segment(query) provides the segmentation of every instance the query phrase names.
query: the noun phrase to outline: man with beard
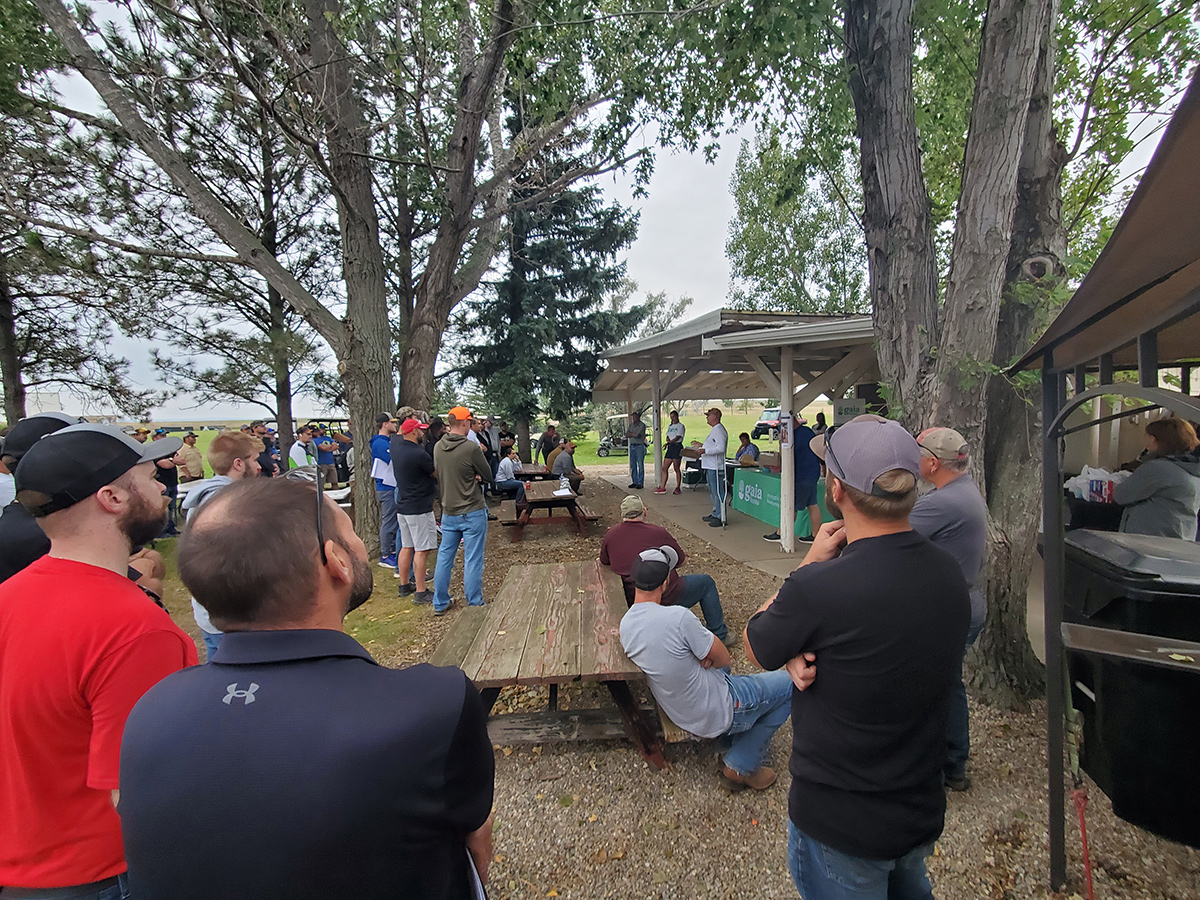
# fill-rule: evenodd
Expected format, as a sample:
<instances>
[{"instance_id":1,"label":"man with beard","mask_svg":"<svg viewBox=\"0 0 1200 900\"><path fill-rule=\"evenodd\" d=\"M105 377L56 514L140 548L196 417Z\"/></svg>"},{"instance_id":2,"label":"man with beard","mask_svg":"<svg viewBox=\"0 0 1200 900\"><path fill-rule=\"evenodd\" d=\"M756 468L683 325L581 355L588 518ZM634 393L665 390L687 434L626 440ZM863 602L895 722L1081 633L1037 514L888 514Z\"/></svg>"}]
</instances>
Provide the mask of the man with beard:
<instances>
[{"instance_id":1,"label":"man with beard","mask_svg":"<svg viewBox=\"0 0 1200 900\"><path fill-rule=\"evenodd\" d=\"M481 698L461 670L420 665L405 669L382 668L343 628L343 617L372 593L372 567L347 515L309 484L280 479L251 479L226 487L194 516L179 548L180 578L227 635L215 663L168 677L148 693L129 718L122 749L122 819L133 893L141 900L324 900L328 898L465 898L470 896L474 868L485 880L491 846L494 761Z\"/></svg>"},{"instance_id":2,"label":"man with beard","mask_svg":"<svg viewBox=\"0 0 1200 900\"><path fill-rule=\"evenodd\" d=\"M182 444L174 437L144 445L108 425L74 424L39 439L24 453L16 472L17 500L36 517L51 544L49 552L0 585L0 785L0 882L2 895L113 899L123 896L126 867L117 812L120 740L128 713L145 691L165 676L198 661L194 643L126 577L132 549L158 535L167 519L163 486L155 480L155 460L173 455Z\"/></svg>"}]
</instances>

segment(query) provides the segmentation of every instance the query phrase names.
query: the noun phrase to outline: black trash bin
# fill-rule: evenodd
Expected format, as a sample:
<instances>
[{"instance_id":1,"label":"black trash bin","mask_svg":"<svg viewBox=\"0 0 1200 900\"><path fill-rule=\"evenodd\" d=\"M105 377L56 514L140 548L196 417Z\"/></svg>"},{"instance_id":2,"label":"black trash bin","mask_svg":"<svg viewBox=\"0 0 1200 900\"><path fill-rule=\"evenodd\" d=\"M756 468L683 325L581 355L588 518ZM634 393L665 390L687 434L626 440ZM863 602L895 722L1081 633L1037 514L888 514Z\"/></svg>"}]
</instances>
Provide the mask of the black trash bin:
<instances>
[{"instance_id":1,"label":"black trash bin","mask_svg":"<svg viewBox=\"0 0 1200 900\"><path fill-rule=\"evenodd\" d=\"M1137 826L1191 846L1200 847L1200 675L1137 663L1112 660L1077 652L1068 652L1072 701L1084 720L1081 765L1111 799L1115 814ZM1080 530L1065 536L1064 621L1130 632L1200 642L1200 545L1180 539Z\"/></svg>"}]
</instances>

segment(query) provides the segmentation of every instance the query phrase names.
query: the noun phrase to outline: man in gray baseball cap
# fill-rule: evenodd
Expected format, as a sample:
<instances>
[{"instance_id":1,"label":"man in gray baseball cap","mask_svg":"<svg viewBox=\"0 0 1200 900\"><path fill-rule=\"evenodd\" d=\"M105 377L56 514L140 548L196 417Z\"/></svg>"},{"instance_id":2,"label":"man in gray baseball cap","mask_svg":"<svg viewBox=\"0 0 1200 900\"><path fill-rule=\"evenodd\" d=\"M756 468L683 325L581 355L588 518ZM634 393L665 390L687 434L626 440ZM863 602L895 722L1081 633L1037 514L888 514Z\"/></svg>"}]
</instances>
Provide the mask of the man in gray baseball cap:
<instances>
[{"instance_id":1,"label":"man in gray baseball cap","mask_svg":"<svg viewBox=\"0 0 1200 900\"><path fill-rule=\"evenodd\" d=\"M952 683L958 673L970 618L968 589L955 559L912 529L908 518L916 499L921 466L918 442L896 422L875 419L858 419L819 435L811 443L827 467L826 505L840 520L823 524L805 560L747 624L745 641L748 660L770 670L787 668L797 689L792 696L793 737L790 770L788 861L796 885L804 897L826 896L832 883L854 883L864 896L926 897L932 894L924 863L944 825L945 799L942 770ZM816 678L818 690L805 690Z\"/></svg>"}]
</instances>

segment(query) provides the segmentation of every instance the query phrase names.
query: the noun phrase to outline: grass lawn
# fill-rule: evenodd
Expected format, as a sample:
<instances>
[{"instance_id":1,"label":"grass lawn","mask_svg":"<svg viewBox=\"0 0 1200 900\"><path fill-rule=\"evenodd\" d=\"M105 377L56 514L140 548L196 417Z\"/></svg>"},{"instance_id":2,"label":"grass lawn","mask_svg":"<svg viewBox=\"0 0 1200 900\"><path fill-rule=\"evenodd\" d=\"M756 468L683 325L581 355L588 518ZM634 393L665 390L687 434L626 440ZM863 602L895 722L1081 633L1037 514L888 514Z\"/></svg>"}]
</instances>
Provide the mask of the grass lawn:
<instances>
[{"instance_id":1,"label":"grass lawn","mask_svg":"<svg viewBox=\"0 0 1200 900\"><path fill-rule=\"evenodd\" d=\"M618 455L602 458L595 454L600 441L597 431L590 431L583 437L577 439L577 448L575 460L577 466L602 464L619 464L628 460L627 454ZM747 414L724 413L722 421L729 433L731 449L737 446L739 432L751 433L759 413ZM679 418L686 430L684 440L685 447L693 440L703 441L709 430L705 417L700 415L684 415ZM767 437L754 441L763 450L768 449L767 445L771 443ZM662 426L664 433L670 421L668 416L663 415ZM648 437L651 433L652 425L648 415L644 420L647 426ZM646 459L651 459L653 455L653 448L649 448Z\"/></svg>"}]
</instances>

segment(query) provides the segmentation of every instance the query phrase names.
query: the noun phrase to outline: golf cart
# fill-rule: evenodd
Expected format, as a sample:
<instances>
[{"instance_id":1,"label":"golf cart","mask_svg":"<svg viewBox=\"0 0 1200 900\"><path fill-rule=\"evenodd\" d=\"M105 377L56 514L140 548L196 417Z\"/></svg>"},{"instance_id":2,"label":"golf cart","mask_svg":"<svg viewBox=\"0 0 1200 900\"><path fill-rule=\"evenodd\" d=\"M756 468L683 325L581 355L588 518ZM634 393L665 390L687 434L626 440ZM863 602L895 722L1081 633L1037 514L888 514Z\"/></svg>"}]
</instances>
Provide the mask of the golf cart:
<instances>
[{"instance_id":1,"label":"golf cart","mask_svg":"<svg viewBox=\"0 0 1200 900\"><path fill-rule=\"evenodd\" d=\"M625 434L629 421L628 415L614 415L606 417L606 429L600 435L597 456L603 458L612 455L628 455L629 451L628 443ZM652 438L648 430L647 435L647 447L652 443Z\"/></svg>"}]
</instances>

